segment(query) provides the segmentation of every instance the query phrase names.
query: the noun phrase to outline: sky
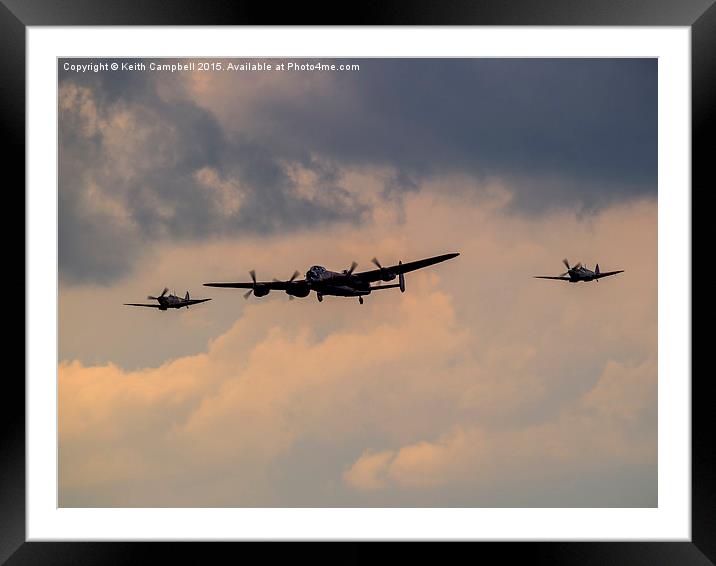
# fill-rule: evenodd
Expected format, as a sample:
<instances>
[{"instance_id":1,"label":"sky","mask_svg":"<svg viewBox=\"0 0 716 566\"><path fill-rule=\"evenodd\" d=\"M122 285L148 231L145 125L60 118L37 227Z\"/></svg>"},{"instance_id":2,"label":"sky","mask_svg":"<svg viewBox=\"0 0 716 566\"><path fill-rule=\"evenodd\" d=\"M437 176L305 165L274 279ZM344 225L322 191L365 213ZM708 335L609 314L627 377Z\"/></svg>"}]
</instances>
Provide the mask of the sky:
<instances>
[{"instance_id":1,"label":"sky","mask_svg":"<svg viewBox=\"0 0 716 566\"><path fill-rule=\"evenodd\" d=\"M358 64L353 71L70 71L59 61L59 504L68 507L655 507L657 500L657 64L654 59L363 59L319 62ZM310 297L289 302L284 292L243 300L241 290L203 288L205 281L246 281L254 268L260 279L284 278L317 264L338 271L357 261L358 271L372 268L372 256L388 265L456 251L460 257L406 276L406 291L374 291L361 307L355 299ZM597 283L572 284L531 278L563 272L562 258L626 272ZM160 293L163 287L214 300L187 310L162 312L122 306Z\"/></svg>"}]
</instances>

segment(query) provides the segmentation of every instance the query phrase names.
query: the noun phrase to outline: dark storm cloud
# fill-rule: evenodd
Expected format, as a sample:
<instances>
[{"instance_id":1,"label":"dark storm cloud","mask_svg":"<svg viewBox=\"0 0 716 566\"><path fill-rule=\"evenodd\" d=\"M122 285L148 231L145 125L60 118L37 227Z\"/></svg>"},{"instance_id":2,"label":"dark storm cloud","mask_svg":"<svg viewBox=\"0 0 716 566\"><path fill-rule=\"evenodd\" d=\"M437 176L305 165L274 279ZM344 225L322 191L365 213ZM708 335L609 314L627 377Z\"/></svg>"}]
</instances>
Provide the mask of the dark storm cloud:
<instances>
[{"instance_id":1,"label":"dark storm cloud","mask_svg":"<svg viewBox=\"0 0 716 566\"><path fill-rule=\"evenodd\" d=\"M326 222L358 220L367 207L340 185L341 172L334 166L317 163L302 150L299 162L308 171L314 171L321 198L308 199L296 192L296 184L281 157L260 141L235 133L226 134L213 114L188 100L162 100L150 75L125 73L77 74L60 72L59 260L62 280L67 283L88 282L106 284L130 272L132 264L145 247L162 238L185 240L225 234L269 234L278 230L293 230ZM232 198L242 200L238 211L225 210Z\"/></svg>"},{"instance_id":2,"label":"dark storm cloud","mask_svg":"<svg viewBox=\"0 0 716 566\"><path fill-rule=\"evenodd\" d=\"M424 176L459 171L480 177L501 176L515 181L524 205L549 204L563 199L572 203L595 203L656 192L657 158L657 63L655 59L544 59L360 60L361 72L336 75L337 88L323 99L271 99L262 110L262 117L275 123L282 135L346 164L383 164L398 168L409 190Z\"/></svg>"},{"instance_id":3,"label":"dark storm cloud","mask_svg":"<svg viewBox=\"0 0 716 566\"><path fill-rule=\"evenodd\" d=\"M228 89L226 95L208 103L177 88L172 96L160 96L160 87L176 77L146 73L112 72L77 74L60 70L59 254L61 275L65 282L109 283L127 273L145 248L162 239L198 239L216 235L264 234L314 227L326 222L358 222L369 208L360 194L341 184L346 169L383 166L394 173L384 176L382 198L399 201L401 194L421 190L425 181L440 175L465 174L479 181L499 176L515 193L514 208L529 214L557 206L595 207L656 192L657 156L657 60L543 59L419 59L359 60L360 71L324 75L305 93L291 91L291 74L283 75L281 84L257 85L261 96L237 98L232 92L239 81L254 81L252 76L236 75L216 88ZM221 105L249 105L250 120L227 120ZM291 168L295 166L312 175L313 197L302 193Z\"/></svg>"}]
</instances>

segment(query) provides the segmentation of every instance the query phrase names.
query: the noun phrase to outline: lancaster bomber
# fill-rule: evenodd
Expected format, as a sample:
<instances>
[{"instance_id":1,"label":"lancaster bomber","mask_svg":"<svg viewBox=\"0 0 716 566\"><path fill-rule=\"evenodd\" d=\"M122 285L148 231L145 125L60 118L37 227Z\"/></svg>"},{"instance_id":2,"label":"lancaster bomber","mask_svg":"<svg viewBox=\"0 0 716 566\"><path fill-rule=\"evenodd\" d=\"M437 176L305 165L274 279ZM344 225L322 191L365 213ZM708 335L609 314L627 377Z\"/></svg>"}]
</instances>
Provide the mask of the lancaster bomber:
<instances>
[{"instance_id":1,"label":"lancaster bomber","mask_svg":"<svg viewBox=\"0 0 716 566\"><path fill-rule=\"evenodd\" d=\"M126 306L136 306L154 308L164 311L171 309L188 308L189 306L205 302L211 300L210 298L200 299L191 299L188 290L184 298L171 294L166 295L169 289L165 287L160 295L156 297L151 295L146 298L149 300L156 300L158 304L147 304L127 303Z\"/></svg>"},{"instance_id":2,"label":"lancaster bomber","mask_svg":"<svg viewBox=\"0 0 716 566\"><path fill-rule=\"evenodd\" d=\"M568 260L566 258L562 260L567 269L567 271L558 276L533 276L536 278L560 280L567 281L573 283L581 281L597 281L601 278L625 272L621 270L606 272L601 272L598 263L594 270L590 270L580 262L570 268Z\"/></svg>"},{"instance_id":3,"label":"lancaster bomber","mask_svg":"<svg viewBox=\"0 0 716 566\"><path fill-rule=\"evenodd\" d=\"M255 270L250 270L251 282L224 283L204 283L205 286L212 287L248 289L244 296L247 300L251 295L262 297L267 295L272 291L284 291L292 300L296 297L304 298L314 291L320 303L326 295L346 297L358 297L360 305L364 302L363 297L376 290L398 288L405 293L405 278L403 274L451 259L459 255L459 253L451 253L442 255L406 263L399 261L397 265L385 267L375 258L371 259L378 269L354 273L357 263L353 262L349 268L339 272L330 271L319 265L311 267L306 273L304 279L298 279L299 271L294 272L288 280L257 281ZM398 277L398 283L373 285L373 283L394 281Z\"/></svg>"}]
</instances>

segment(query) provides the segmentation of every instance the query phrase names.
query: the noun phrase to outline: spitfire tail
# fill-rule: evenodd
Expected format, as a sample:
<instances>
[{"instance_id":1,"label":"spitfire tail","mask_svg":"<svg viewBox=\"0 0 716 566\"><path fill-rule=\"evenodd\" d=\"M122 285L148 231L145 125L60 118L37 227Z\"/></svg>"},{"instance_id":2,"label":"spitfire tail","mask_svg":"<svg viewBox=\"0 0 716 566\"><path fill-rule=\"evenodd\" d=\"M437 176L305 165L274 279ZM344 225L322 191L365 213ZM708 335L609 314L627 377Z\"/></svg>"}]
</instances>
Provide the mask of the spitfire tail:
<instances>
[{"instance_id":1,"label":"spitfire tail","mask_svg":"<svg viewBox=\"0 0 716 566\"><path fill-rule=\"evenodd\" d=\"M190 295L188 291L187 291L185 296L185 300L189 300L190 299Z\"/></svg>"},{"instance_id":2,"label":"spitfire tail","mask_svg":"<svg viewBox=\"0 0 716 566\"><path fill-rule=\"evenodd\" d=\"M598 274L600 273L600 270L599 265L597 262L595 269L595 273Z\"/></svg>"}]
</instances>

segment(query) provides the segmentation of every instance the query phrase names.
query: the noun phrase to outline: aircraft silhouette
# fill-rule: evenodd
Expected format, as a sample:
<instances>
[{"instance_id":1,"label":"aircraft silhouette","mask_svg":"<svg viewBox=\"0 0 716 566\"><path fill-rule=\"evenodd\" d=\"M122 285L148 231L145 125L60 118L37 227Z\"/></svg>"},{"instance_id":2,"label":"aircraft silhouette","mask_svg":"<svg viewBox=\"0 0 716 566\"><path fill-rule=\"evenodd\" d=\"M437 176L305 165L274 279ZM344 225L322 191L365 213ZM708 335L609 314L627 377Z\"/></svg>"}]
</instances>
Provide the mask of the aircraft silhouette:
<instances>
[{"instance_id":1,"label":"aircraft silhouette","mask_svg":"<svg viewBox=\"0 0 716 566\"><path fill-rule=\"evenodd\" d=\"M460 253L450 253L407 263L400 262L396 265L384 268L375 257L371 260L379 269L357 273L353 273L358 264L354 261L349 268L340 272L330 271L320 265L312 266L307 272L304 279L298 279L299 272L295 271L289 280L257 281L255 270L249 271L252 282L222 283L203 283L209 287L234 288L249 289L244 295L245 300L252 295L259 297L267 296L272 290L285 291L291 300L296 297L304 298L314 291L320 303L326 295L349 297L358 297L360 305L364 302L363 297L376 290L400 288L401 292L405 292L405 278L403 274L454 258ZM387 282L394 280L397 276L399 283L384 285L370 285L379 281Z\"/></svg>"},{"instance_id":2,"label":"aircraft silhouette","mask_svg":"<svg viewBox=\"0 0 716 566\"><path fill-rule=\"evenodd\" d=\"M147 297L148 300L156 300L159 304L148 304L126 303L125 306L136 306L154 308L164 311L171 309L188 308L189 306L212 300L210 298L200 299L191 299L188 290L184 298L171 294L166 295L169 290L166 286L158 297L150 296Z\"/></svg>"},{"instance_id":3,"label":"aircraft silhouette","mask_svg":"<svg viewBox=\"0 0 716 566\"><path fill-rule=\"evenodd\" d=\"M568 261L566 258L562 260L567 269L568 270L559 276L533 276L536 278L562 280L574 283L581 281L597 281L601 278L625 272L624 270L620 270L608 272L601 272L598 263L594 270L590 270L580 262L571 268Z\"/></svg>"}]
</instances>

